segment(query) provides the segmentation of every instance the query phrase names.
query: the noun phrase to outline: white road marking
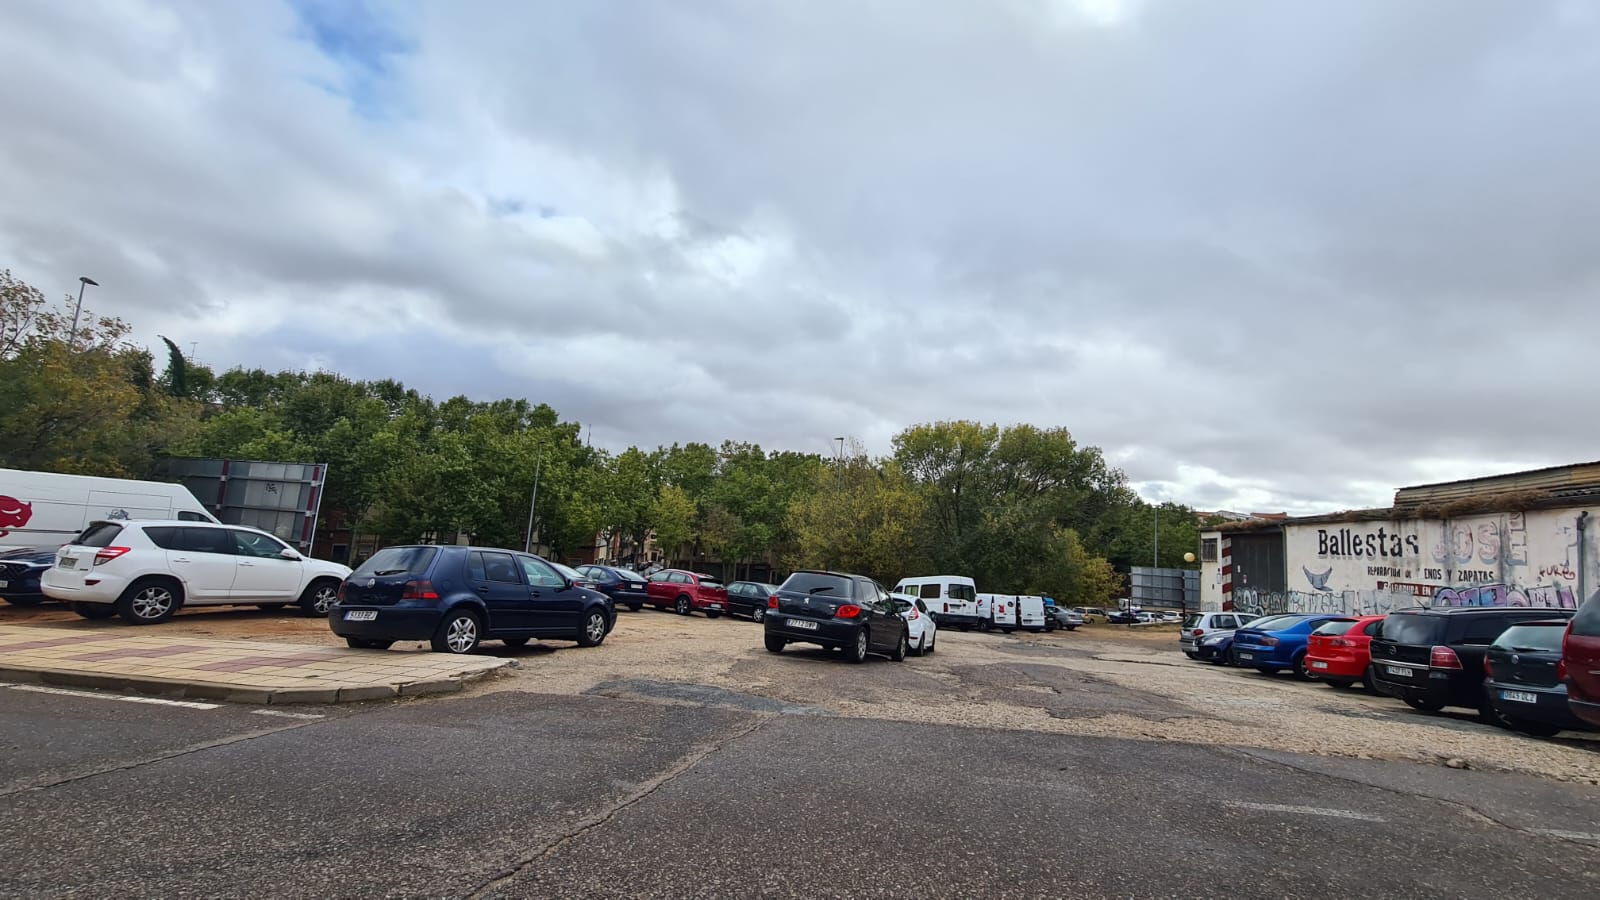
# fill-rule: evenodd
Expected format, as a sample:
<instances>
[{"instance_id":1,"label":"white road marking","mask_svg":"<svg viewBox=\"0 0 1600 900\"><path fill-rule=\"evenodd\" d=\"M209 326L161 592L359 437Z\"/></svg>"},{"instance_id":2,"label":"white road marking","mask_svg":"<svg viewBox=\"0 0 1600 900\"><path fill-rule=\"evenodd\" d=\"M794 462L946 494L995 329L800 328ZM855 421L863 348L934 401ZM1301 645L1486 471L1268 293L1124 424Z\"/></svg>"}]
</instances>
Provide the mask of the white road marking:
<instances>
[{"instance_id":1,"label":"white road marking","mask_svg":"<svg viewBox=\"0 0 1600 900\"><path fill-rule=\"evenodd\" d=\"M1224 801L1225 806L1256 811L1311 815L1383 823L1388 820L1378 816L1356 811L1303 806L1257 803L1237 801Z\"/></svg>"},{"instance_id":2,"label":"white road marking","mask_svg":"<svg viewBox=\"0 0 1600 900\"><path fill-rule=\"evenodd\" d=\"M265 709L252 710L253 714L294 719L300 719L313 720L323 718L322 714L299 713L284 711Z\"/></svg>"},{"instance_id":3,"label":"white road marking","mask_svg":"<svg viewBox=\"0 0 1600 900\"><path fill-rule=\"evenodd\" d=\"M218 704L150 697L111 694L24 684L25 685L3 685L14 690L45 694L80 697L205 710L218 709Z\"/></svg>"},{"instance_id":4,"label":"white road marking","mask_svg":"<svg viewBox=\"0 0 1600 900\"><path fill-rule=\"evenodd\" d=\"M1600 833L1595 833L1568 831L1549 829L1534 829L1536 832L1550 836L1565 839L1600 843Z\"/></svg>"}]
</instances>

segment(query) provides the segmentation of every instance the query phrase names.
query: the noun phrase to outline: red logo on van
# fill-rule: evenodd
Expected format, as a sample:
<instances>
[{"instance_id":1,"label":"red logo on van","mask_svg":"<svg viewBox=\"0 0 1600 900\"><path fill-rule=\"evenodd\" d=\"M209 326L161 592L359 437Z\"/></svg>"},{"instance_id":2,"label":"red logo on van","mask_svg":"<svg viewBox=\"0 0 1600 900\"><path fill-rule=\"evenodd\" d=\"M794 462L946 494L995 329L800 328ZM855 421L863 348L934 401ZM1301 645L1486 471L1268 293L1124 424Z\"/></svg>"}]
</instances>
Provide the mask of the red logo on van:
<instances>
[{"instance_id":1,"label":"red logo on van","mask_svg":"<svg viewBox=\"0 0 1600 900\"><path fill-rule=\"evenodd\" d=\"M31 503L25 503L13 497L0 495L0 537L8 536L10 528L19 528L25 526L31 518L32 510Z\"/></svg>"}]
</instances>

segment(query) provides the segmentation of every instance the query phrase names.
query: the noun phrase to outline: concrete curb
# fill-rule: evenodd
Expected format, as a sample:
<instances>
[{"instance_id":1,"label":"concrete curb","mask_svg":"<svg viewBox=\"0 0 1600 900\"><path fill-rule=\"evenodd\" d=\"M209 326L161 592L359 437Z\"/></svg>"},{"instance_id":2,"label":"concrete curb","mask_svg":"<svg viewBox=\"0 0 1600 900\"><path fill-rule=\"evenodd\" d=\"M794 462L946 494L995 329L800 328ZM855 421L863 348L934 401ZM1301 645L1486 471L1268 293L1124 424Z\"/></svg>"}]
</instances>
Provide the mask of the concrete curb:
<instances>
[{"instance_id":1,"label":"concrete curb","mask_svg":"<svg viewBox=\"0 0 1600 900\"><path fill-rule=\"evenodd\" d=\"M135 676L43 668L22 668L0 665L0 681L112 690L180 699L215 700L252 705L327 704L354 702L460 691L465 684L483 679L509 667L503 665L460 674L417 681L338 687L293 687L271 688L189 681L149 676Z\"/></svg>"}]
</instances>

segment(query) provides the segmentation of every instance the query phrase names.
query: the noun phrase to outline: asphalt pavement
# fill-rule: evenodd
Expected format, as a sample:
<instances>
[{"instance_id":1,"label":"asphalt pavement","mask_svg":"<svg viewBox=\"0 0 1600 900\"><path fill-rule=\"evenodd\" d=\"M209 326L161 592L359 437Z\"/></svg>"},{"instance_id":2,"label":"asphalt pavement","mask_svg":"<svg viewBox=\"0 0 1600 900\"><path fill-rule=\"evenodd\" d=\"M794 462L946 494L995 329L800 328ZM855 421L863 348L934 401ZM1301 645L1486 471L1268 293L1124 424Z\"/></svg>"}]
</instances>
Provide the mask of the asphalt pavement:
<instances>
[{"instance_id":1,"label":"asphalt pavement","mask_svg":"<svg viewBox=\"0 0 1600 900\"><path fill-rule=\"evenodd\" d=\"M631 698L500 692L348 706L270 709L224 704L173 705L13 687L0 694L0 896L315 897L1176 896L1592 897L1600 869L1600 789L1437 766L1323 758L1180 744L904 723L813 714L807 708L701 701L692 691Z\"/></svg>"}]
</instances>

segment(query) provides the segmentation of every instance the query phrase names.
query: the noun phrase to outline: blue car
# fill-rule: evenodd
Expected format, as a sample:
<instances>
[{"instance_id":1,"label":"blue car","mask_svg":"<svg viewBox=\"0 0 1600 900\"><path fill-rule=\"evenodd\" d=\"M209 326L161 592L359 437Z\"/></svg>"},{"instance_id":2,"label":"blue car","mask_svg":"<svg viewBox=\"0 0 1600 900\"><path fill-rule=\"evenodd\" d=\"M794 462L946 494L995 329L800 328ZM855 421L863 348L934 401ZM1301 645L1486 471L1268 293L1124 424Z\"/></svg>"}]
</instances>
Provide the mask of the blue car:
<instances>
[{"instance_id":1,"label":"blue car","mask_svg":"<svg viewBox=\"0 0 1600 900\"><path fill-rule=\"evenodd\" d=\"M1297 678L1308 681L1311 677L1306 668L1305 659L1309 637L1312 631L1328 621L1347 617L1331 614L1283 614L1257 619L1235 631L1231 651L1234 664L1243 667L1253 667L1264 674L1271 674L1284 669L1292 670Z\"/></svg>"},{"instance_id":2,"label":"blue car","mask_svg":"<svg viewBox=\"0 0 1600 900\"><path fill-rule=\"evenodd\" d=\"M41 574L56 564L57 546L44 547L15 547L0 549L0 598L15 606L37 606L47 599L42 592L40 582Z\"/></svg>"}]
</instances>

